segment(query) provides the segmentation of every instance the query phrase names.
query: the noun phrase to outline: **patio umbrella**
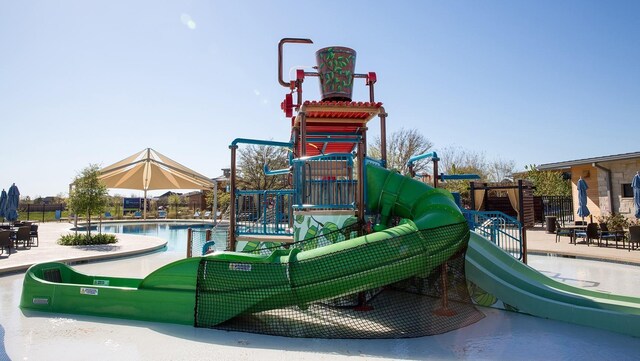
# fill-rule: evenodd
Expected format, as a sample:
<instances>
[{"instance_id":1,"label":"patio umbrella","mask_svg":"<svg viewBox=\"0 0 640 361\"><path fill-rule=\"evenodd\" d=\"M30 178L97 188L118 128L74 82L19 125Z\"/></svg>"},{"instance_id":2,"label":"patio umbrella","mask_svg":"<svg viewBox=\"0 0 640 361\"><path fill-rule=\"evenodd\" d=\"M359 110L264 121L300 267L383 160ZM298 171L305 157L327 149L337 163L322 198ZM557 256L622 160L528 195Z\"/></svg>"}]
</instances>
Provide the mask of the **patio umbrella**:
<instances>
[{"instance_id":1,"label":"patio umbrella","mask_svg":"<svg viewBox=\"0 0 640 361\"><path fill-rule=\"evenodd\" d=\"M577 213L584 221L584 217L589 216L590 212L587 206L587 191L588 187L586 182L581 178L577 182L578 197L578 208Z\"/></svg>"},{"instance_id":2,"label":"patio umbrella","mask_svg":"<svg viewBox=\"0 0 640 361\"><path fill-rule=\"evenodd\" d=\"M635 210L635 216L636 218L640 218L640 172L637 172L632 181L631 185L633 189L634 200Z\"/></svg>"},{"instance_id":3,"label":"patio umbrella","mask_svg":"<svg viewBox=\"0 0 640 361\"><path fill-rule=\"evenodd\" d=\"M0 217L2 217L4 223L6 205L7 203L7 194L4 188L0 194Z\"/></svg>"},{"instance_id":4,"label":"patio umbrella","mask_svg":"<svg viewBox=\"0 0 640 361\"><path fill-rule=\"evenodd\" d=\"M9 188L7 195L7 205L5 211L5 218L10 222L18 220L18 210L17 212L19 201L19 197L20 193L14 182L14 184Z\"/></svg>"}]
</instances>

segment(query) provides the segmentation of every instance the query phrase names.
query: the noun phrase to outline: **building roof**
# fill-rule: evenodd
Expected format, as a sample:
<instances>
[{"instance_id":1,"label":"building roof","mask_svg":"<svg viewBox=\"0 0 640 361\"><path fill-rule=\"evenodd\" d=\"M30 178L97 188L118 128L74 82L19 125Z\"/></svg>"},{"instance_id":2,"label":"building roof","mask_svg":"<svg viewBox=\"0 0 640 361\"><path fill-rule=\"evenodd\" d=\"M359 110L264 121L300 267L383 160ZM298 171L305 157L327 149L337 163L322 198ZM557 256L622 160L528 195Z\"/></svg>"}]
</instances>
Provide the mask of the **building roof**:
<instances>
[{"instance_id":1,"label":"building roof","mask_svg":"<svg viewBox=\"0 0 640 361\"><path fill-rule=\"evenodd\" d=\"M589 158L574 160L551 163L537 165L537 170L551 170L569 168L573 166L589 164L622 160L637 158L640 158L640 152L630 152L632 153L627 153L612 155Z\"/></svg>"}]
</instances>

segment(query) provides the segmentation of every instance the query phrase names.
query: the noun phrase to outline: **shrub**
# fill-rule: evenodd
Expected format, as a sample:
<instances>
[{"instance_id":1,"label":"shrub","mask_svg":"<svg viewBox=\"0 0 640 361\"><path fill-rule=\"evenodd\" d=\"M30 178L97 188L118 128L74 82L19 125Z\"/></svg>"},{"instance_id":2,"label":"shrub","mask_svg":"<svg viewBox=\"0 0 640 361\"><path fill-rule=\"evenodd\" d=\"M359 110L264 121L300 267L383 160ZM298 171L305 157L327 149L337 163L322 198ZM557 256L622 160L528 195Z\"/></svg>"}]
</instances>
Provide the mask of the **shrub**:
<instances>
[{"instance_id":1,"label":"shrub","mask_svg":"<svg viewBox=\"0 0 640 361\"><path fill-rule=\"evenodd\" d=\"M111 244L119 242L114 234L95 234L94 235L80 234L75 235L71 234L67 234L62 236L57 242L59 245L70 246L96 245Z\"/></svg>"},{"instance_id":2,"label":"shrub","mask_svg":"<svg viewBox=\"0 0 640 361\"><path fill-rule=\"evenodd\" d=\"M630 225L629 219L624 216L620 214L608 214L604 216L598 217L597 216L597 220L602 223L606 223L609 230L622 230Z\"/></svg>"}]
</instances>

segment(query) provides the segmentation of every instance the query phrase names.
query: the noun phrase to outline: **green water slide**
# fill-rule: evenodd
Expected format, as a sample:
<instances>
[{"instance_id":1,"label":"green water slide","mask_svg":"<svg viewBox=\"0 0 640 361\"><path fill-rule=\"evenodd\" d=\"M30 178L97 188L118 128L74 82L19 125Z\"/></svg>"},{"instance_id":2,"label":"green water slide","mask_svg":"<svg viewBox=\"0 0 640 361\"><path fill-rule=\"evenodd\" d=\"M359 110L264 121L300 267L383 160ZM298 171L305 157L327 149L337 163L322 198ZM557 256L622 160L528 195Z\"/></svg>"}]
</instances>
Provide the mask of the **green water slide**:
<instances>
[{"instance_id":1,"label":"green water slide","mask_svg":"<svg viewBox=\"0 0 640 361\"><path fill-rule=\"evenodd\" d=\"M549 278L528 266L520 262L485 238L472 231L466 256L466 273L467 279L521 312L541 317L604 329L634 336L640 337L640 298L593 291L568 285Z\"/></svg>"},{"instance_id":2,"label":"green water slide","mask_svg":"<svg viewBox=\"0 0 640 361\"><path fill-rule=\"evenodd\" d=\"M392 229L379 224L372 234L310 250L279 250L268 256L228 252L219 252L208 256L185 259L167 265L153 272L143 279L84 275L61 263L45 263L32 266L25 276L21 301L21 308L66 313L83 314L186 324L199 324L215 325L239 315L291 306L305 307L308 302L351 294L390 284L415 275L425 275L451 257L467 244L469 233L465 220L449 193L376 166L367 166L368 209L381 215L382 223L386 223L394 215L404 219Z\"/></svg>"}]
</instances>

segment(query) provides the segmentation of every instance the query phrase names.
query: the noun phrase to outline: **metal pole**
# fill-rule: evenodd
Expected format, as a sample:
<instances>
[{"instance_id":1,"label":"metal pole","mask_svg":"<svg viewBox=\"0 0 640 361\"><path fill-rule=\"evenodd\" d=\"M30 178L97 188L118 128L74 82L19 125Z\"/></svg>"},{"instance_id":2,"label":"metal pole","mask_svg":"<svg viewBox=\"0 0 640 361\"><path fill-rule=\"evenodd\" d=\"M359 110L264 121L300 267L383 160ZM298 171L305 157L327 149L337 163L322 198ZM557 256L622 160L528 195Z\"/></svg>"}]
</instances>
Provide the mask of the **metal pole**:
<instances>
[{"instance_id":1,"label":"metal pole","mask_svg":"<svg viewBox=\"0 0 640 361\"><path fill-rule=\"evenodd\" d=\"M387 168L387 153L386 130L386 117L389 115L385 111L381 106L379 116L380 120L380 124L381 130L380 128L381 136L380 134L381 139L380 146L381 159L384 167Z\"/></svg>"},{"instance_id":2,"label":"metal pole","mask_svg":"<svg viewBox=\"0 0 640 361\"><path fill-rule=\"evenodd\" d=\"M217 180L214 180L214 191L213 189L214 194L213 209L212 208L213 223L214 227L217 223L217 219L218 199L218 185Z\"/></svg>"},{"instance_id":3,"label":"metal pole","mask_svg":"<svg viewBox=\"0 0 640 361\"><path fill-rule=\"evenodd\" d=\"M306 156L306 147L307 141L306 136L307 138L306 120L306 116L305 112L299 112L300 120L300 152L300 156L302 157Z\"/></svg>"},{"instance_id":4,"label":"metal pole","mask_svg":"<svg viewBox=\"0 0 640 361\"><path fill-rule=\"evenodd\" d=\"M358 181L358 187L357 202L358 218L362 225L364 223L364 184L365 180L363 179L364 171L363 173L364 165L364 158L363 145L361 140L358 144L358 150L357 155L358 167L357 171Z\"/></svg>"},{"instance_id":5,"label":"metal pole","mask_svg":"<svg viewBox=\"0 0 640 361\"><path fill-rule=\"evenodd\" d=\"M236 237L235 233L236 223L236 201L235 197L236 181L236 153L237 147L236 145L230 146L231 150L231 163L230 186L230 206L229 229L229 245L228 247L230 251L235 251L236 243Z\"/></svg>"},{"instance_id":6,"label":"metal pole","mask_svg":"<svg viewBox=\"0 0 640 361\"><path fill-rule=\"evenodd\" d=\"M438 160L439 159L435 158L433 160L433 170L434 178L433 180L434 188L437 188L438 186Z\"/></svg>"},{"instance_id":7,"label":"metal pole","mask_svg":"<svg viewBox=\"0 0 640 361\"><path fill-rule=\"evenodd\" d=\"M527 251L526 230L524 212L524 202L523 181L518 179L518 188L519 206L518 217L521 224L522 230L522 243L523 263L527 264Z\"/></svg>"},{"instance_id":8,"label":"metal pole","mask_svg":"<svg viewBox=\"0 0 640 361\"><path fill-rule=\"evenodd\" d=\"M188 228L187 231L187 258L191 258L192 256L192 242L193 244L192 237L192 232L193 232L191 228Z\"/></svg>"}]
</instances>

